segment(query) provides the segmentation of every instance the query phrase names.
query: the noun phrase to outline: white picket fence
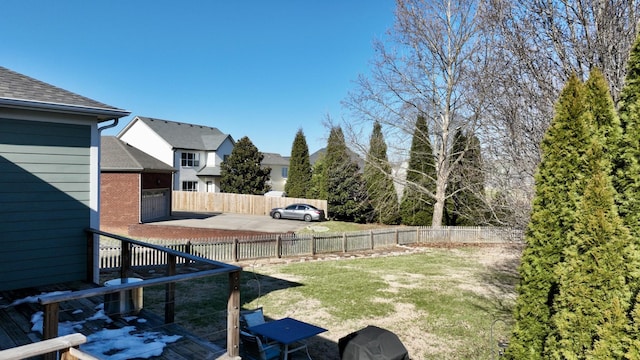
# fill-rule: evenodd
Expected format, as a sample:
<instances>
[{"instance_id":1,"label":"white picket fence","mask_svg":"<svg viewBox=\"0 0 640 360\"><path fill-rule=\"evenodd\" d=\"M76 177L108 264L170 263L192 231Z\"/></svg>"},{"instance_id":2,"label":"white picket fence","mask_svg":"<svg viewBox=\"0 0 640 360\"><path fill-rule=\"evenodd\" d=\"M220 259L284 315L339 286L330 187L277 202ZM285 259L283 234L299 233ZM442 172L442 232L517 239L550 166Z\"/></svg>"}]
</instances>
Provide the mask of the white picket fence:
<instances>
[{"instance_id":1,"label":"white picket fence","mask_svg":"<svg viewBox=\"0 0 640 360\"><path fill-rule=\"evenodd\" d=\"M523 243L523 230L495 227L444 227L440 228L422 227L394 227L355 232L299 234L266 234L254 236L217 238L192 240L188 239L174 240L146 240L152 243L199 256L207 259L225 262L236 262L245 260L302 256L313 256L319 254L359 252L391 247L397 245L408 245L421 243L458 244L462 243L483 244ZM133 246L131 250L131 266L153 266L166 264L166 254L148 248ZM121 245L100 245L100 268L109 269L120 267Z\"/></svg>"}]
</instances>

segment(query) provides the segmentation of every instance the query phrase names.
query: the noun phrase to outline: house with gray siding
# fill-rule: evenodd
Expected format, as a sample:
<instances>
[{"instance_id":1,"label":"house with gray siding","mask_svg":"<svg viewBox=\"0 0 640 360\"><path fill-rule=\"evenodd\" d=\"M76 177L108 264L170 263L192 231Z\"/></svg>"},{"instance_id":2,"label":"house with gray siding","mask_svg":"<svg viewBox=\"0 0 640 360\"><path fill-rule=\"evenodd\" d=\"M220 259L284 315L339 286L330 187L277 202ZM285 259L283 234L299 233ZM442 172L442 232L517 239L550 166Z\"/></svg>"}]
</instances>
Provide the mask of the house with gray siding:
<instances>
[{"instance_id":1,"label":"house with gray siding","mask_svg":"<svg viewBox=\"0 0 640 360\"><path fill-rule=\"evenodd\" d=\"M130 112L88 98L54 86L0 66L0 231L0 291L53 284L70 281L90 279L97 283L98 269L87 269L87 254L89 247L84 229L88 227L99 228L99 164L100 130L115 124ZM97 246L92 246L94 260L98 257Z\"/></svg>"},{"instance_id":2,"label":"house with gray siding","mask_svg":"<svg viewBox=\"0 0 640 360\"><path fill-rule=\"evenodd\" d=\"M221 169L220 165L231 153L235 142L230 135L222 133L218 128L147 117L137 116L116 135L121 140L133 146L176 169L173 181L173 189L182 191L219 192L220 188Z\"/></svg>"}]
</instances>

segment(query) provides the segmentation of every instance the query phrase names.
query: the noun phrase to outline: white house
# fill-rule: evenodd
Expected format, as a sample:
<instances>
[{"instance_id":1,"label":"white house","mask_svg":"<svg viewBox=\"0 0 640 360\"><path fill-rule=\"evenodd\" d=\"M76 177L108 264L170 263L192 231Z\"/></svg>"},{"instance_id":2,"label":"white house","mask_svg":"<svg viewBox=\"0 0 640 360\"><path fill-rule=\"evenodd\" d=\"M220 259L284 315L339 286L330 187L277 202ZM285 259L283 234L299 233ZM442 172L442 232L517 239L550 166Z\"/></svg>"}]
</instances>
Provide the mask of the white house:
<instances>
[{"instance_id":1,"label":"white house","mask_svg":"<svg viewBox=\"0 0 640 360\"><path fill-rule=\"evenodd\" d=\"M173 190L209 192L220 192L220 164L231 154L234 144L234 139L230 135L222 133L218 128L146 117L137 116L117 135L119 139L177 169L174 175L173 184Z\"/></svg>"},{"instance_id":2,"label":"white house","mask_svg":"<svg viewBox=\"0 0 640 360\"><path fill-rule=\"evenodd\" d=\"M271 167L270 178L269 183L271 186L272 191L280 192L284 192L286 182L288 177L289 163L290 157L284 157L279 154L275 153L262 153L264 157L261 163L262 167Z\"/></svg>"}]
</instances>

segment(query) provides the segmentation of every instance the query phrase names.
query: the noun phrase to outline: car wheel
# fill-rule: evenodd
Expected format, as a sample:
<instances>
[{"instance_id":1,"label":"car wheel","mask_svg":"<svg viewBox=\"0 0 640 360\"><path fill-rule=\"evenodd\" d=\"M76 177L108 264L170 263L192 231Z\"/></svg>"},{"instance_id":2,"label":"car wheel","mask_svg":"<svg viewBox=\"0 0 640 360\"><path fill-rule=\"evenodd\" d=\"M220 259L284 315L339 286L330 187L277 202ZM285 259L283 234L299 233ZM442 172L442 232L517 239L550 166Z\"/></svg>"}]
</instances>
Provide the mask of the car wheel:
<instances>
[{"instance_id":1,"label":"car wheel","mask_svg":"<svg viewBox=\"0 0 640 360\"><path fill-rule=\"evenodd\" d=\"M279 219L281 218L281 214L279 212L275 212L273 215L274 220L275 219Z\"/></svg>"},{"instance_id":2,"label":"car wheel","mask_svg":"<svg viewBox=\"0 0 640 360\"><path fill-rule=\"evenodd\" d=\"M304 221L309 222L312 220L312 216L308 214L307 213L304 217Z\"/></svg>"}]
</instances>

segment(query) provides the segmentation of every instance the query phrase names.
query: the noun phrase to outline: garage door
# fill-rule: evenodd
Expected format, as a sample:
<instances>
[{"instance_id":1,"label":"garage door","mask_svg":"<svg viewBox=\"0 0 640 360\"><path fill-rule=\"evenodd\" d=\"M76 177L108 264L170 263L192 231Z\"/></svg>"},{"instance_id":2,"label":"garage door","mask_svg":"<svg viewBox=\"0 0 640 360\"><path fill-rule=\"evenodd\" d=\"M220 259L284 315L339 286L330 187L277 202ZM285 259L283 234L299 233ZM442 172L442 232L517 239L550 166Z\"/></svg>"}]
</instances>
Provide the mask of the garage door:
<instances>
[{"instance_id":1,"label":"garage door","mask_svg":"<svg viewBox=\"0 0 640 360\"><path fill-rule=\"evenodd\" d=\"M169 206L170 202L169 189L164 190L145 190L142 194L142 202L141 221L144 222L170 216L170 208Z\"/></svg>"}]
</instances>

